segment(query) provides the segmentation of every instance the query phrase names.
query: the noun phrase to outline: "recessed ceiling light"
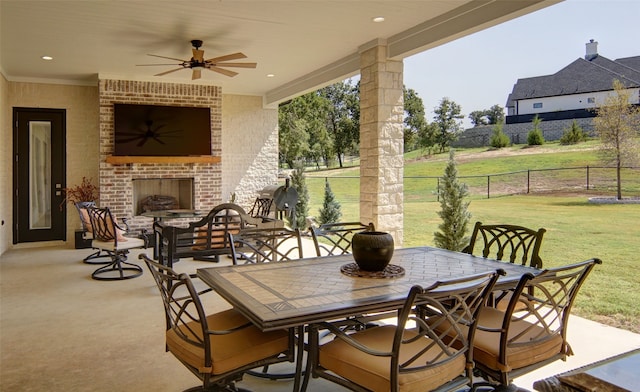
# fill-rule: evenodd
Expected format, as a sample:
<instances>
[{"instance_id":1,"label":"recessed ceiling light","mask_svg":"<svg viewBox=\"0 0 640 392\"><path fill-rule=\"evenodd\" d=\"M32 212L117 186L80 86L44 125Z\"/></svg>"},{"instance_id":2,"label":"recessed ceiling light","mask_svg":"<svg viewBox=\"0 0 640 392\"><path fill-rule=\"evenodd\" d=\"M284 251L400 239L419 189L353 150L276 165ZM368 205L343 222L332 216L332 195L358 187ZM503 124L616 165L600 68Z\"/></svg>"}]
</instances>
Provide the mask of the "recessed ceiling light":
<instances>
[{"instance_id":1,"label":"recessed ceiling light","mask_svg":"<svg viewBox=\"0 0 640 392\"><path fill-rule=\"evenodd\" d=\"M41 57L43 60L47 60L48 61L53 60L53 57L45 55Z\"/></svg>"},{"instance_id":2,"label":"recessed ceiling light","mask_svg":"<svg viewBox=\"0 0 640 392\"><path fill-rule=\"evenodd\" d=\"M381 16L376 17L372 18L372 21L376 23L384 22L385 18Z\"/></svg>"},{"instance_id":3,"label":"recessed ceiling light","mask_svg":"<svg viewBox=\"0 0 640 392\"><path fill-rule=\"evenodd\" d=\"M266 77L271 78L275 77L275 75L273 74L267 74Z\"/></svg>"}]
</instances>

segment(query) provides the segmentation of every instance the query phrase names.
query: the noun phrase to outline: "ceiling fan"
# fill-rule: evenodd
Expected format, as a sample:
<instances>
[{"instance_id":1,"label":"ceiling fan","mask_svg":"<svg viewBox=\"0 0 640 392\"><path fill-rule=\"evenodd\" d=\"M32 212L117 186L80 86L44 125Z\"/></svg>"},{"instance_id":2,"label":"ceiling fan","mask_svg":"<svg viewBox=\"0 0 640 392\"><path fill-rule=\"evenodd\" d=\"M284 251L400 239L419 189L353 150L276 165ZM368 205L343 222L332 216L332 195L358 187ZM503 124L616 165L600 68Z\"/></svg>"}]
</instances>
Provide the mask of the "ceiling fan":
<instances>
[{"instance_id":1,"label":"ceiling fan","mask_svg":"<svg viewBox=\"0 0 640 392\"><path fill-rule=\"evenodd\" d=\"M201 78L201 70L206 69L231 77L235 76L239 73L226 69L226 67L247 68L255 68L257 63L250 63L228 62L228 61L246 58L247 56L240 52L212 58L204 60L204 50L199 50L203 43L203 40L190 40L193 46L191 59L187 60L151 54L149 56L178 61L178 64L142 64L138 66L159 66L176 65L179 67L159 73L153 76L161 76L184 69L188 68L192 69L192 81Z\"/></svg>"}]
</instances>

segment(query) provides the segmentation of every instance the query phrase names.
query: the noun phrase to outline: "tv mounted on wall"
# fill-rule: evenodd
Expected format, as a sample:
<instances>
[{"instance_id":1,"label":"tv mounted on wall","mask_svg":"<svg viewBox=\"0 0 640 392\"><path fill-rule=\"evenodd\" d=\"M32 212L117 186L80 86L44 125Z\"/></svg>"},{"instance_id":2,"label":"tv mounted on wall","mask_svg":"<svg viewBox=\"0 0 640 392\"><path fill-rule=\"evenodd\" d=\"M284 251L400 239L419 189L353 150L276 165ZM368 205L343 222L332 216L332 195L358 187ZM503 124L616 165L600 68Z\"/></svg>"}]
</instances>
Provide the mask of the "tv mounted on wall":
<instances>
[{"instance_id":1,"label":"tv mounted on wall","mask_svg":"<svg viewBox=\"0 0 640 392\"><path fill-rule=\"evenodd\" d=\"M211 133L210 108L204 107L182 107L132 104L116 104L114 106L114 155L119 156L182 156L211 155Z\"/></svg>"}]
</instances>

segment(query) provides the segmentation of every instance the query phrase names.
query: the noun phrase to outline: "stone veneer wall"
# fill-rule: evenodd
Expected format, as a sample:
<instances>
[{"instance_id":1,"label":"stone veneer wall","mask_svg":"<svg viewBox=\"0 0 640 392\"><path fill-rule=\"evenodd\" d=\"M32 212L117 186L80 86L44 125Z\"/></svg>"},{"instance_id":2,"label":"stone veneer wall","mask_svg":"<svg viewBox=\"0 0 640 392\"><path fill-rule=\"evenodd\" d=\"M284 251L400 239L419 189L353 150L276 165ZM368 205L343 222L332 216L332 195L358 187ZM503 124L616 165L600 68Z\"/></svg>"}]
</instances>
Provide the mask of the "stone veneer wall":
<instances>
[{"instance_id":1,"label":"stone veneer wall","mask_svg":"<svg viewBox=\"0 0 640 392\"><path fill-rule=\"evenodd\" d=\"M403 152L403 61L386 59L386 43L382 42L375 46L361 49L360 112L360 220L364 223L373 222L378 230L387 231L393 235L396 246L401 247L403 243L403 169L404 165Z\"/></svg>"},{"instance_id":2,"label":"stone veneer wall","mask_svg":"<svg viewBox=\"0 0 640 392\"><path fill-rule=\"evenodd\" d=\"M460 136L459 140L451 144L454 147L478 147L489 146L494 125L487 125L466 129ZM559 140L562 136L564 131L571 128L573 119L567 119L565 120L542 121L539 126L546 141L552 141ZM527 137L529 132L534 128L530 121L529 123L507 124L503 125L503 132L508 136L513 144L527 144ZM595 135L594 127L592 118L580 118L575 120L580 127L591 136Z\"/></svg>"},{"instance_id":3,"label":"stone veneer wall","mask_svg":"<svg viewBox=\"0 0 640 392\"><path fill-rule=\"evenodd\" d=\"M151 219L134 215L132 179L171 178L194 178L194 209L207 211L221 202L221 163L164 163L160 162L147 164L133 163L114 165L106 162L106 158L114 153L114 128L113 103L145 104L175 106L207 107L211 108L212 156L221 156L222 112L222 94L221 87L183 84L103 79L99 83L100 129L100 205L109 207L118 218L128 218L131 231L151 228Z\"/></svg>"}]
</instances>

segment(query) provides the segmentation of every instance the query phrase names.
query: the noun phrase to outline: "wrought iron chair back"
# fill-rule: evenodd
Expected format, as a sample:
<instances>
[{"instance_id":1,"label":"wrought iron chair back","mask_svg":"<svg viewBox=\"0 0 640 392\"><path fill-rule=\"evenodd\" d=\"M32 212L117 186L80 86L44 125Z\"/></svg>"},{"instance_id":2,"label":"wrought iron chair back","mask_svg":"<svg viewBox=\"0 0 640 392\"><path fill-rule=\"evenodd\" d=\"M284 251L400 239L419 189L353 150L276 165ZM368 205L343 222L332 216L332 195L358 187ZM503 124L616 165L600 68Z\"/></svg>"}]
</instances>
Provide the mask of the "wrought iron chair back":
<instances>
[{"instance_id":1,"label":"wrought iron chair back","mask_svg":"<svg viewBox=\"0 0 640 392\"><path fill-rule=\"evenodd\" d=\"M234 383L242 378L242 374L253 368L286 361L293 362L293 331L260 332L251 322L232 309L211 315L205 313L200 296L213 290L197 291L190 276L184 272L179 274L169 267L153 261L144 254L138 256L146 263L160 292L165 311L167 336L166 350L170 352L194 374L202 380L204 390L237 390ZM221 370L217 370L213 352L217 346L222 346L224 353L218 356L220 361L228 361L233 352L228 346L234 346L234 339L238 340L238 344L251 345L274 344L270 341L280 341L280 351L247 354L244 348L236 348L241 359L231 361L236 364L231 370L229 365L222 365ZM244 357L254 357L249 361Z\"/></svg>"},{"instance_id":2,"label":"wrought iron chair back","mask_svg":"<svg viewBox=\"0 0 640 392\"><path fill-rule=\"evenodd\" d=\"M469 245L463 249L463 253L474 254L474 249L476 245L481 246L481 253L483 257L490 257L499 260L503 260L512 263L518 263L537 268L542 268L543 263L539 254L543 236L546 230L541 228L536 231L522 226L512 225L484 225L480 222L476 222L470 240Z\"/></svg>"},{"instance_id":3,"label":"wrought iron chair back","mask_svg":"<svg viewBox=\"0 0 640 392\"><path fill-rule=\"evenodd\" d=\"M238 234L229 233L229 241L231 249L231 255L234 264L245 263L243 264L253 263L274 262L289 261L303 258L303 249L300 231L298 229L292 230L284 228L249 228L240 231Z\"/></svg>"},{"instance_id":4,"label":"wrought iron chair back","mask_svg":"<svg viewBox=\"0 0 640 392\"><path fill-rule=\"evenodd\" d=\"M92 228L89 215L88 214L87 208L96 206L94 202L76 202L74 205L78 213L82 227L82 238L85 240L92 240L93 238ZM109 264L108 260L103 259L111 257L107 254L103 254L101 250L93 247L91 248L97 251L82 259L85 264Z\"/></svg>"},{"instance_id":5,"label":"wrought iron chair back","mask_svg":"<svg viewBox=\"0 0 640 392\"><path fill-rule=\"evenodd\" d=\"M466 385L471 385L473 364L472 347L478 314L499 275L504 275L504 270L444 281L424 288L418 285L412 287L403 306L398 312L396 325L378 326L347 334L331 323L312 324L310 335L310 354L313 376L325 378L355 391L376 390L399 391L401 385L411 383L420 384L423 390L435 390L444 386L443 390L457 390ZM336 335L336 339L321 345L319 341L320 329L327 329Z\"/></svg>"},{"instance_id":6,"label":"wrought iron chair back","mask_svg":"<svg viewBox=\"0 0 640 392\"><path fill-rule=\"evenodd\" d=\"M127 231L119 226L118 226L109 208L88 207L87 210L91 224L93 238L92 243L92 247L105 251L111 258L111 263L99 268L92 273L92 278L100 280L118 280L134 278L142 274L142 269L140 266L126 262L129 249L138 248L146 248L146 241L138 238L126 238L122 235Z\"/></svg>"},{"instance_id":7,"label":"wrought iron chair back","mask_svg":"<svg viewBox=\"0 0 640 392\"><path fill-rule=\"evenodd\" d=\"M358 232L365 231L375 231L375 227L373 223L366 225L360 222L344 222L336 223L324 224L316 228L312 227L310 230L313 238L317 256L338 255L351 253L351 244L353 235Z\"/></svg>"},{"instance_id":8,"label":"wrought iron chair back","mask_svg":"<svg viewBox=\"0 0 640 392\"><path fill-rule=\"evenodd\" d=\"M598 258L556 268L545 269L535 276L529 273L523 276L513 291L508 305L504 311L489 307L484 308L480 315L476 335L474 358L477 368L488 378L506 386L515 378L557 360L573 354L566 337L569 316L576 297L583 283L596 264L602 264ZM499 334L499 340L494 336Z\"/></svg>"}]
</instances>

